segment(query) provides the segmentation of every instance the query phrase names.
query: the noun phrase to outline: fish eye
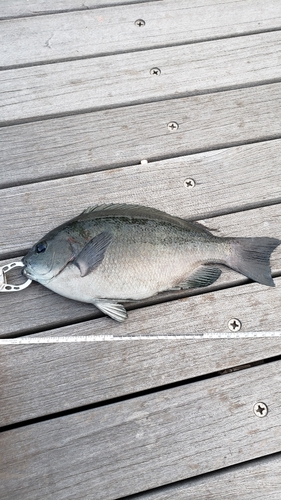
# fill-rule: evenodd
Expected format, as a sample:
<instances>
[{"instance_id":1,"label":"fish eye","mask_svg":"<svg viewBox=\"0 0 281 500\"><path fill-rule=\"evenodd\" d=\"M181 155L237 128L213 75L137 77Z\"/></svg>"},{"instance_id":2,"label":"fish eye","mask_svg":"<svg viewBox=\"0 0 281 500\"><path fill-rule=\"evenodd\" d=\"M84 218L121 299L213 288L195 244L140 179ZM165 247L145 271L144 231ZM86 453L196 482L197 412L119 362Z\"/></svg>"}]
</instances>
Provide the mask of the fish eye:
<instances>
[{"instance_id":1,"label":"fish eye","mask_svg":"<svg viewBox=\"0 0 281 500\"><path fill-rule=\"evenodd\" d=\"M36 245L36 253L41 253L45 252L45 251L47 247L47 243L44 241L41 242Z\"/></svg>"}]
</instances>

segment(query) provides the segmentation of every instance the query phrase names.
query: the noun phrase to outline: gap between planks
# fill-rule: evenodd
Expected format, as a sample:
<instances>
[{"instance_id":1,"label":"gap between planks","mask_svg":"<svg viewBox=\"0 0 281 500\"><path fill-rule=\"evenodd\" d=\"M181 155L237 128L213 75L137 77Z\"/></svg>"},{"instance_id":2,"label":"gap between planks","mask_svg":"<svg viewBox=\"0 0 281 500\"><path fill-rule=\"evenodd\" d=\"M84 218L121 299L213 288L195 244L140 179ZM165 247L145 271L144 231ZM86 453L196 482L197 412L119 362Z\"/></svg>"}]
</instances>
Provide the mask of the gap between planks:
<instances>
[{"instance_id":1,"label":"gap between planks","mask_svg":"<svg viewBox=\"0 0 281 500\"><path fill-rule=\"evenodd\" d=\"M95 171L130 166L146 159L150 162L164 160L201 152L252 143L278 139L281 133L280 125L281 121L281 84L273 84L250 88L141 105L129 106L124 108L47 120L0 128L0 157L6 173L1 180L1 187L9 187L56 178L68 177ZM170 121L176 121L180 127L172 133L167 126ZM210 116L216 117L210 121Z\"/></svg>"},{"instance_id":2,"label":"gap between planks","mask_svg":"<svg viewBox=\"0 0 281 500\"><path fill-rule=\"evenodd\" d=\"M280 478L281 456L280 452L272 455L248 461L238 465L231 466L221 470L205 474L201 476L162 487L153 491L127 496L121 500L169 500L173 499L182 500L199 500L206 499L206 492L208 495L208 500L216 500L220 499L225 500L253 500L253 498L270 498L270 500L280 500L281 482Z\"/></svg>"},{"instance_id":3,"label":"gap between planks","mask_svg":"<svg viewBox=\"0 0 281 500\"><path fill-rule=\"evenodd\" d=\"M53 14L69 13L74 12L84 12L90 10L109 8L117 6L124 6L148 3L163 1L161 0L88 0L87 3L80 0L68 0L68 9L65 8L66 5L64 0L56 0L56 3L52 0L28 0L28 4L23 0L10 0L9 3L5 4L5 9L2 11L0 5L0 20L11 20L23 18L42 16ZM30 10L34 7L34 11Z\"/></svg>"},{"instance_id":4,"label":"gap between planks","mask_svg":"<svg viewBox=\"0 0 281 500\"><path fill-rule=\"evenodd\" d=\"M108 397L106 392L101 399L96 398L90 393L88 385L93 387L94 370L91 370L91 380L87 376L81 377L80 366L85 371L89 366L89 355L92 363L97 363L96 356L102 357L99 363L101 371L105 363L104 352L80 349L49 349L49 352L31 351L32 343L28 347L28 353L21 349L13 350L5 349L2 353L4 359L0 364L6 369L9 380L3 394L0 399L3 410L0 421L0 434L6 432L23 427L32 425L99 408L105 408L121 402L130 401L137 397L147 396L211 379L215 380L217 377L259 366L261 370L266 369L266 365L275 362L281 361L281 355L274 356L264 359L254 360L238 365L232 366L232 359L226 360L226 353L223 345L216 341L216 349L220 348L222 355L221 364L224 368L214 372L210 371L209 359L207 357L207 365L203 365L201 357L206 348L213 351L213 347L210 343L206 344L202 339L201 345L192 344L190 340L178 345L173 344L169 341L149 342L148 349L144 350L143 342L138 342L138 360L133 350L116 349L110 352L110 356L121 356L124 364L124 356L132 355L137 365L141 357L145 357L146 370L150 364L152 356L161 356L163 365L170 363L169 359L177 360L181 358L185 349L193 349L190 357L199 355L199 364L204 369L204 373L198 371L199 365L195 368L200 375L177 380L176 373L170 373L170 369L166 370L165 375L172 382L165 383L162 375L161 385L157 385L156 380L149 381L145 375L142 390L136 382L130 393L126 383L121 387L118 382L122 375L118 365L114 366L112 362L108 368L110 372L116 369L117 385L112 378L114 397ZM78 378L74 388L62 372L67 370L73 378L73 362L79 367L75 374ZM237 360L241 354L245 360L250 356L250 350L245 342L243 346L246 351L240 353L239 338L231 348L238 348ZM253 353L256 358L261 349L269 347L269 353L274 352L275 345L262 345ZM61 384L55 383L51 374L60 371ZM7 362L7 357L11 358L18 368L16 375L11 360ZM80 399L75 398L74 391L80 391ZM45 366L44 374L38 365L39 362ZM66 390L69 396L66 404L64 403ZM18 396L15 404L15 394L23 394L22 398ZM26 384L19 383L22 377L26 380ZM30 393L33 393L32 406L30 402ZM161 369L156 360L156 371ZM127 369L133 373L133 369L128 364ZM64 365L62 368L61 359L64 355ZM30 369L34 377L30 380ZM228 355L233 350L227 349ZM105 383L102 377L100 384ZM63 389L57 386L64 384ZM185 361L193 363L192 359ZM71 355L72 362L68 362ZM123 375L126 380L125 369ZM140 376L142 371L138 369Z\"/></svg>"},{"instance_id":5,"label":"gap between planks","mask_svg":"<svg viewBox=\"0 0 281 500\"><path fill-rule=\"evenodd\" d=\"M180 99L188 99L193 97L208 96L233 91L237 91L272 85L281 83L281 78L272 78L268 80L254 81L244 84L236 84L224 86L217 88L210 88L203 90L188 92L180 92L176 95L170 94L166 94L162 96L152 97L144 100L140 99L124 102L120 102L117 104L101 106L96 106L61 112L55 112L48 114L40 114L23 118L0 121L0 128L13 127L19 125L48 121L55 119L61 119L70 117L74 117L86 115L93 113L103 112L110 112L113 110L122 110L129 107L135 107L141 105L147 105L155 103L159 103L172 101ZM270 136L270 139L275 137Z\"/></svg>"},{"instance_id":6,"label":"gap between planks","mask_svg":"<svg viewBox=\"0 0 281 500\"><path fill-rule=\"evenodd\" d=\"M102 106L90 108L80 109L76 111L49 114L34 116L25 118L0 122L0 129L30 124L34 123L35 124L42 122L49 122L57 119L60 120L66 118L76 118L80 116L89 115L95 113L104 112L106 113L114 111L122 110L129 108L134 108L141 106L156 104L160 104L170 102L177 101L181 99L186 99L217 95L228 92L236 91L251 90L260 87L265 87L281 83L280 77L275 79L253 82L249 84L234 85L220 88L209 89L191 93L179 93L177 96L169 95L152 99L120 103L118 105L108 106ZM270 135L269 139L276 138L271 136Z\"/></svg>"},{"instance_id":7,"label":"gap between planks","mask_svg":"<svg viewBox=\"0 0 281 500\"><path fill-rule=\"evenodd\" d=\"M63 115L85 110L102 109L173 98L235 88L263 83L272 83L281 79L281 71L278 62L278 54L281 44L281 32L273 32L252 36L248 36L184 46L180 50L176 47L92 59L10 70L1 73L2 77L1 90L4 95L2 113L2 124L31 119L41 116ZM160 76L150 75L150 69L154 67L159 67L162 71Z\"/></svg>"},{"instance_id":8,"label":"gap between planks","mask_svg":"<svg viewBox=\"0 0 281 500\"><path fill-rule=\"evenodd\" d=\"M3 478L0 484L3 493L8 491L13 499L36 500L40 498L64 500L66 483L72 497L92 498L93 490L98 500L110 500L127 495L150 489L263 456L279 452L281 444L281 433L278 402L280 398L280 360L263 366L262 372L260 366L183 386L107 406L4 432L0 435L2 453L0 457ZM269 410L267 418L257 418L253 412L253 405L259 401L265 402ZM50 473L52 480L49 484Z\"/></svg>"},{"instance_id":9,"label":"gap between planks","mask_svg":"<svg viewBox=\"0 0 281 500\"><path fill-rule=\"evenodd\" d=\"M276 280L277 288L269 290L257 284L238 287L235 294L229 289L210 293L206 296L194 297L131 312L126 323L118 326L106 317L35 334L35 338L86 335L103 332L109 335L146 335L148 340L135 342L122 342L87 344L44 344L9 346L1 346L1 421L2 426L66 411L144 391L212 374L235 367L264 361L265 355L268 360L280 356L280 338L189 340L149 340L149 336L160 333L169 335L192 332L203 333L208 329L215 332L226 331L228 320L234 317L241 320L243 331L257 330L262 331L274 330L280 322L280 286L281 282L280 278Z\"/></svg>"},{"instance_id":10,"label":"gap between planks","mask_svg":"<svg viewBox=\"0 0 281 500\"><path fill-rule=\"evenodd\" d=\"M47 63L129 52L184 45L188 43L193 43L280 30L281 24L281 10L279 0L270 0L266 3L255 0L246 0L232 3L231 9L228 3L217 1L188 4L183 0L167 1L115 6L110 9L90 9L86 11L32 17L1 22L0 40L2 48L2 69L27 65ZM24 45L14 37L14 32L20 32L25 41ZM136 26L135 21L139 19L145 19L145 25L141 27Z\"/></svg>"},{"instance_id":11,"label":"gap between planks","mask_svg":"<svg viewBox=\"0 0 281 500\"><path fill-rule=\"evenodd\" d=\"M281 140L267 142L224 149L147 164L97 172L61 179L4 189L1 190L0 209L3 221L0 237L2 258L13 252L20 252L32 246L38 239L56 226L77 215L89 206L105 203L120 203L120 189L122 193L122 203L130 203L150 206L190 220L196 220L226 213L248 210L258 205L272 205L280 202L280 191L281 173L279 166L281 147ZM183 183L187 177L195 180L195 188L187 189ZM249 190L250 185L255 188Z\"/></svg>"},{"instance_id":12,"label":"gap between planks","mask_svg":"<svg viewBox=\"0 0 281 500\"><path fill-rule=\"evenodd\" d=\"M60 64L77 61L76 62L114 56L140 53L144 51L149 52L150 50L182 47L195 44L211 42L251 36L272 33L281 31L281 26L280 28L263 30L258 30L235 35L236 34L217 37L212 37L206 38L196 41L173 43L156 46L144 46L141 48L130 49L117 51L117 50L98 53L99 54L81 56L65 57L57 59L49 59L46 61L41 61L29 63L0 66L0 72L28 68L42 67L54 64ZM209 89L205 92L201 91L197 93L193 92L187 94L181 93L181 97L192 95L204 95L205 93L220 92L228 89L245 88L256 85L264 85L280 81L279 78L273 78L269 80L253 82L249 84L236 86L230 86L220 89ZM107 107L96 107L91 110L99 110L107 109ZM34 121L42 119L39 115L32 118ZM89 112L89 109L79 111L84 113ZM63 113L56 115L59 116L68 116ZM120 102L120 107L127 104L121 103ZM54 113L51 117L57 117ZM151 102L147 100L142 103ZM136 101L136 104L141 102L143 101ZM18 121L14 123L20 123L20 119ZM46 119L49 119L48 114ZM170 97L171 100L174 97ZM76 112L72 112L73 115Z\"/></svg>"},{"instance_id":13,"label":"gap between planks","mask_svg":"<svg viewBox=\"0 0 281 500\"><path fill-rule=\"evenodd\" d=\"M74 408L181 381L235 367L280 356L280 337L267 338L175 340L149 340L150 335L170 335L226 331L230 318L238 318L242 324L242 331L274 331L281 321L280 310L281 278L276 278L276 288L269 289L257 284L237 287L235 291L227 289L131 311L128 320L121 325L105 317L38 333L35 337L58 337L100 334L119 336L134 335L146 335L148 340L133 342L104 342L84 344L36 344L1 347L1 390L2 426L8 424ZM65 391L68 395L65 400Z\"/></svg>"}]
</instances>

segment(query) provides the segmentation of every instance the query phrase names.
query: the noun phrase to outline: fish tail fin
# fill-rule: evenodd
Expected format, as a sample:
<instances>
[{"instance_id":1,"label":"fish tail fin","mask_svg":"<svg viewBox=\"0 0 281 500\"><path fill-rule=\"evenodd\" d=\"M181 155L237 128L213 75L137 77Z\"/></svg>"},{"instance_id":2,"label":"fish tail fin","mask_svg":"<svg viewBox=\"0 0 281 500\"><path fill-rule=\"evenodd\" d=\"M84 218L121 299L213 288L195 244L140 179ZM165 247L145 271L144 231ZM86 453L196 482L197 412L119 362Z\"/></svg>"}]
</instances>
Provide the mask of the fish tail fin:
<instances>
[{"instance_id":1,"label":"fish tail fin","mask_svg":"<svg viewBox=\"0 0 281 500\"><path fill-rule=\"evenodd\" d=\"M255 238L235 238L231 240L231 253L227 260L226 264L236 271L257 282L265 285L274 287L275 285L271 275L270 262L270 257L275 248L281 243L281 241L275 238L263 237L257 237Z\"/></svg>"}]
</instances>

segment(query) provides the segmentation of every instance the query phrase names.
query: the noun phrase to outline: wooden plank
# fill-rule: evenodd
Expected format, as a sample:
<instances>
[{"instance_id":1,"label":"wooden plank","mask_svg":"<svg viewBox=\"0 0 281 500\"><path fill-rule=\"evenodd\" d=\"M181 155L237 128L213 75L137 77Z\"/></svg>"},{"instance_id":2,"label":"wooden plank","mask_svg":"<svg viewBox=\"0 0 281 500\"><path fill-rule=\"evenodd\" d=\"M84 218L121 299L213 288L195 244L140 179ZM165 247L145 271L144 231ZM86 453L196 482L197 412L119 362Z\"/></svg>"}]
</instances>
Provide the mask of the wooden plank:
<instances>
[{"instance_id":1,"label":"wooden plank","mask_svg":"<svg viewBox=\"0 0 281 500\"><path fill-rule=\"evenodd\" d=\"M85 344L55 344L12 346L2 346L0 351L1 369L1 417L0 426L99 402L207 374L258 361L280 355L280 338L257 338L253 339L213 340L149 340L102 342ZM131 311L126 323L119 325L105 317L36 334L38 337L104 334L109 335L171 335L210 331L215 332L227 332L230 318L238 318L242 323L242 331L275 331L281 321L280 305L281 295L281 278L275 278L276 288L270 289L254 284L223 290Z\"/></svg>"},{"instance_id":2,"label":"wooden plank","mask_svg":"<svg viewBox=\"0 0 281 500\"><path fill-rule=\"evenodd\" d=\"M280 470L281 464L281 453L270 456L248 462L206 475L188 480L176 485L167 486L155 491L133 495L129 500L169 500L172 498L179 500L202 500L208 493L208 500L217 500L223 494L223 500L253 500L253 498L258 498L262 495L273 500L279 500L281 488Z\"/></svg>"},{"instance_id":3,"label":"wooden plank","mask_svg":"<svg viewBox=\"0 0 281 500\"><path fill-rule=\"evenodd\" d=\"M1 93L2 105L1 120L2 124L45 116L51 116L124 105L185 96L252 85L259 83L272 83L281 78L281 66L278 60L278 55L281 45L281 32L277 31L261 34L206 42L166 48L107 56L25 68L12 69L1 72ZM160 67L161 75L151 74L151 69Z\"/></svg>"},{"instance_id":4,"label":"wooden plank","mask_svg":"<svg viewBox=\"0 0 281 500\"><path fill-rule=\"evenodd\" d=\"M259 203L267 204L280 202L281 171L279 167L280 162L281 140L275 140L261 143L235 147L135 166L109 170L4 189L1 191L0 208L2 223L0 237L1 257L23 253L49 230L77 215L88 206L101 203L136 203L161 209L171 214L192 219L197 219L253 207ZM183 181L187 178L193 178L197 185L193 188L186 188ZM248 190L251 182L252 189Z\"/></svg>"},{"instance_id":5,"label":"wooden plank","mask_svg":"<svg viewBox=\"0 0 281 500\"><path fill-rule=\"evenodd\" d=\"M52 0L9 0L9 2L4 2L0 3L0 19L15 17L21 17L34 16L51 13L62 12L67 12L73 10L83 10L94 9L104 7L109 7L120 4L122 5L144 3L154 2L160 0L89 0L85 1L81 0L56 0L56 3Z\"/></svg>"},{"instance_id":6,"label":"wooden plank","mask_svg":"<svg viewBox=\"0 0 281 500\"><path fill-rule=\"evenodd\" d=\"M277 0L270 0L266 3L261 0L241 0L230 5L220 0L187 4L185 0L154 2L140 4L90 10L15 19L1 22L0 36L1 54L1 66L5 67L91 56L116 52L128 51L194 42L206 39L230 36L265 30L279 29L281 22L281 3ZM134 23L139 19L145 19L145 26L140 27ZM22 34L15 38L14 32Z\"/></svg>"},{"instance_id":7,"label":"wooden plank","mask_svg":"<svg viewBox=\"0 0 281 500\"><path fill-rule=\"evenodd\" d=\"M143 159L151 161L242 143L281 136L281 83L206 95L151 103L122 108L48 120L0 128L0 160L3 167L3 174L0 183L1 187L87 172L114 166L123 166L138 163ZM180 128L172 133L167 126L170 121L176 121Z\"/></svg>"},{"instance_id":8,"label":"wooden plank","mask_svg":"<svg viewBox=\"0 0 281 500\"><path fill-rule=\"evenodd\" d=\"M11 336L44 330L70 324L79 321L91 320L101 316L94 306L68 300L53 293L35 282L19 296L18 294L1 294L0 309L0 336ZM213 219L203 221L208 227L217 229L216 235L226 236L228 235L245 237L254 236L272 236L281 238L280 231L281 222L280 205L276 205L253 210L231 214ZM224 269L220 278L210 290L217 289L217 286L229 286L234 283L238 284L245 283L245 278L231 270ZM194 291L186 292L168 292L139 303L142 307L151 305L158 301L162 302L180 297L193 295ZM190 325L191 329L200 327L204 332L205 319L200 312L200 308L205 307L201 305L201 300L207 300L196 297L193 302L199 304L198 314ZM281 270L281 246L274 251L271 259L273 271L279 274ZM111 320L107 319L101 327L103 331ZM263 322L263 328L267 329L270 326ZM173 305L171 305L170 313L173 318ZM276 323L272 322L272 327L276 329ZM153 318L153 314L147 309L149 315ZM235 295L236 291L232 291L230 296ZM222 328L227 325L223 321ZM252 326L254 330L256 326L253 322ZM7 261L0 262L3 266ZM140 321L144 321L143 315ZM212 329L215 325L211 323ZM194 292L199 293L200 289ZM163 308L168 307L167 303ZM132 304L133 309L136 304ZM16 316L13 311L17 311ZM132 314L130 311L130 319Z\"/></svg>"},{"instance_id":9,"label":"wooden plank","mask_svg":"<svg viewBox=\"0 0 281 500\"><path fill-rule=\"evenodd\" d=\"M95 490L95 498L109 500L187 478L280 451L281 443L281 433L279 403L281 395L280 382L281 361L277 361L265 365L213 378L110 405L15 429L2 433L0 439L2 453L0 458L2 477L0 492L9 498L35 500L43 498L69 499L80 498L91 499ZM254 403L264 401L270 410L265 418L257 418L253 412Z\"/></svg>"}]
</instances>

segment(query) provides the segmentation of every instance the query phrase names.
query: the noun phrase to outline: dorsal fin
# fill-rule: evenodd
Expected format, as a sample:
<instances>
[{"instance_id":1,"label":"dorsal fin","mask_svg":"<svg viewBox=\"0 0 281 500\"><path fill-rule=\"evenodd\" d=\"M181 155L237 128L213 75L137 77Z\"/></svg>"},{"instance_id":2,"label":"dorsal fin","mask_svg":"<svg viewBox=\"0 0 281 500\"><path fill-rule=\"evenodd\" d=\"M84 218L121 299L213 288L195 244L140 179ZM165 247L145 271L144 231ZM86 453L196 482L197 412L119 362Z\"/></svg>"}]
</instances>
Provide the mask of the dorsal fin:
<instances>
[{"instance_id":1,"label":"dorsal fin","mask_svg":"<svg viewBox=\"0 0 281 500\"><path fill-rule=\"evenodd\" d=\"M125 204L102 204L89 207L78 216L77 219L93 219L107 217L122 217L138 219L157 220L163 222L168 222L183 228L194 230L194 226L192 222L187 221L178 217L173 216L154 208L139 205ZM196 223L196 229L205 233L208 232L206 228Z\"/></svg>"},{"instance_id":2,"label":"dorsal fin","mask_svg":"<svg viewBox=\"0 0 281 500\"><path fill-rule=\"evenodd\" d=\"M102 217L121 216L125 217L132 218L162 219L174 219L174 217L154 208L139 205L127 204L102 204L89 207L84 211L83 211L81 215L93 214L96 218Z\"/></svg>"}]
</instances>

